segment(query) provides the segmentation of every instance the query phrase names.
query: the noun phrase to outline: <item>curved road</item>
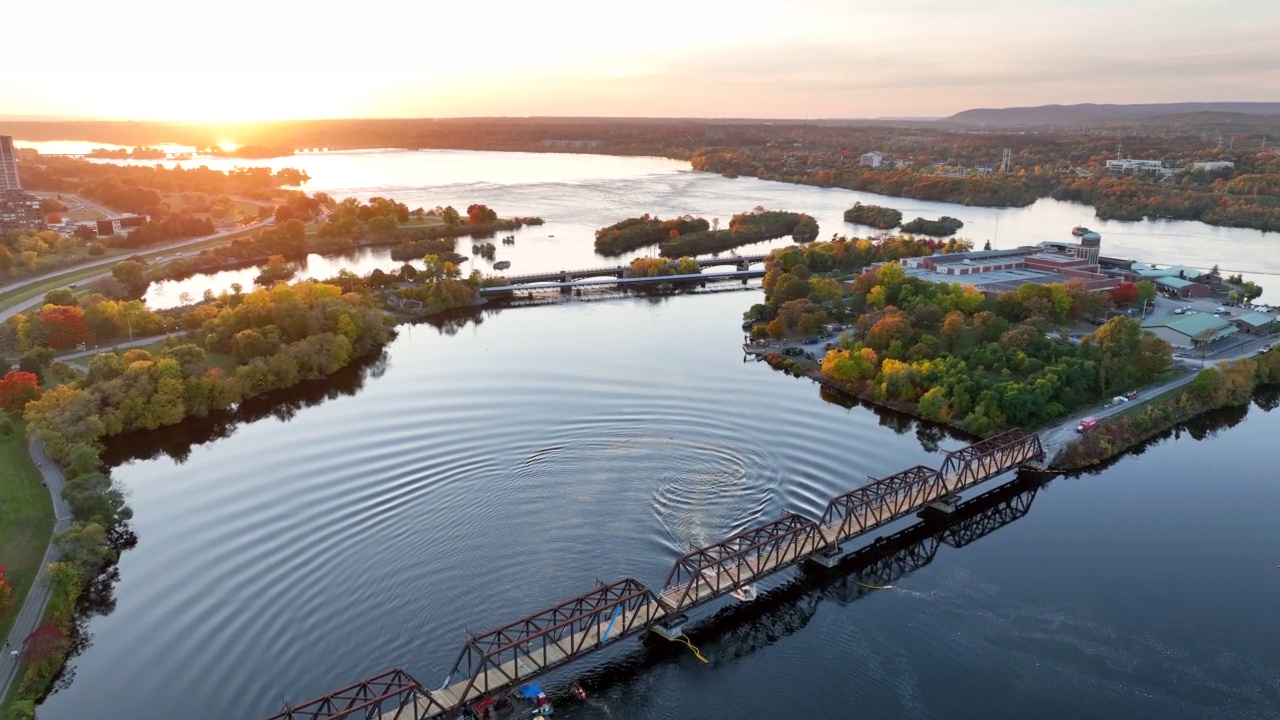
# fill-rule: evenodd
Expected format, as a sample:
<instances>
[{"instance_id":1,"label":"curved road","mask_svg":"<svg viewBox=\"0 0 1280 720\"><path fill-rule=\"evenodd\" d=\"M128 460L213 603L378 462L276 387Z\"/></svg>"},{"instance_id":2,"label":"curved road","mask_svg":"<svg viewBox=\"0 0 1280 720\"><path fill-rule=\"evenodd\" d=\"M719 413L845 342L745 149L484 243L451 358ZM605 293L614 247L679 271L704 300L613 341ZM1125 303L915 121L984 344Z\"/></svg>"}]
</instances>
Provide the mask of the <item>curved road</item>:
<instances>
[{"instance_id":1,"label":"curved road","mask_svg":"<svg viewBox=\"0 0 1280 720\"><path fill-rule=\"evenodd\" d=\"M57 552L52 542L47 550L37 575L11 630L3 653L0 657L0 700L4 697L14 680L18 667L12 652L21 650L23 642L37 627L43 615L49 596L49 589L44 585L47 565L56 560ZM47 458L41 445L32 439L29 443L29 453L37 465L52 496L55 517L54 534L60 533L70 526L72 518L71 510L61 494L64 483L64 476L54 463Z\"/></svg>"}]
</instances>

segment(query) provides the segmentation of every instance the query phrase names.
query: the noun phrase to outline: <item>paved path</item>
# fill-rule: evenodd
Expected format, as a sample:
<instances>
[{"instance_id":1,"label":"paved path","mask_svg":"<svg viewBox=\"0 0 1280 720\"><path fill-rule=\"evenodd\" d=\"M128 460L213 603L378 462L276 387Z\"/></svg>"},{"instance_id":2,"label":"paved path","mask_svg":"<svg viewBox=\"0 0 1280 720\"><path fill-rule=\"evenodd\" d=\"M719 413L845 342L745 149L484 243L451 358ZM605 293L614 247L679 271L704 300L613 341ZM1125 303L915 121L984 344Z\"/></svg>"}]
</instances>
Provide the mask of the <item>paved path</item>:
<instances>
[{"instance_id":1,"label":"paved path","mask_svg":"<svg viewBox=\"0 0 1280 720\"><path fill-rule=\"evenodd\" d=\"M37 627L44 613L49 597L49 590L45 585L46 567L56 559L56 549L50 544L34 581L7 639L8 643L0 657L0 699L1 701L14 681L17 669L16 659L10 654L14 650L21 650L23 642ZM64 482L63 474L46 455L38 442L32 439L29 443L29 451L33 460L37 463L45 483L52 496L55 516L54 533L59 533L70 527L72 515L69 506L61 495Z\"/></svg>"}]
</instances>

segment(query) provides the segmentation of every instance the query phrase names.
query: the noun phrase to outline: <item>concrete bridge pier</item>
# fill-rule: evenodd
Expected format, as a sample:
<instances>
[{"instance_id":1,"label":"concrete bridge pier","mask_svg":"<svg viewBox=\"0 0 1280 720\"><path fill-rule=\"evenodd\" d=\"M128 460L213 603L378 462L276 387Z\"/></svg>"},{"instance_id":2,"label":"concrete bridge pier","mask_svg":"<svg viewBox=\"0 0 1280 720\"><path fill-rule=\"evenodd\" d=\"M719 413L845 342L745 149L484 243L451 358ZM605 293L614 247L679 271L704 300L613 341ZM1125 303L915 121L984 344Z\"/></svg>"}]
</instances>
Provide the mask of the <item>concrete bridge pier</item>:
<instances>
[{"instance_id":1,"label":"concrete bridge pier","mask_svg":"<svg viewBox=\"0 0 1280 720\"><path fill-rule=\"evenodd\" d=\"M949 516L954 513L961 500L959 495L954 494L939 499L926 505L916 516L926 519L931 515L937 516L938 515Z\"/></svg>"},{"instance_id":2,"label":"concrete bridge pier","mask_svg":"<svg viewBox=\"0 0 1280 720\"><path fill-rule=\"evenodd\" d=\"M836 547L827 549L810 556L808 560L816 564L829 569L833 568L837 566L844 550L838 546Z\"/></svg>"},{"instance_id":3,"label":"concrete bridge pier","mask_svg":"<svg viewBox=\"0 0 1280 720\"><path fill-rule=\"evenodd\" d=\"M665 638L669 640L676 641L683 635L685 626L688 620L686 615L681 614L659 623L652 626L653 631Z\"/></svg>"}]
</instances>

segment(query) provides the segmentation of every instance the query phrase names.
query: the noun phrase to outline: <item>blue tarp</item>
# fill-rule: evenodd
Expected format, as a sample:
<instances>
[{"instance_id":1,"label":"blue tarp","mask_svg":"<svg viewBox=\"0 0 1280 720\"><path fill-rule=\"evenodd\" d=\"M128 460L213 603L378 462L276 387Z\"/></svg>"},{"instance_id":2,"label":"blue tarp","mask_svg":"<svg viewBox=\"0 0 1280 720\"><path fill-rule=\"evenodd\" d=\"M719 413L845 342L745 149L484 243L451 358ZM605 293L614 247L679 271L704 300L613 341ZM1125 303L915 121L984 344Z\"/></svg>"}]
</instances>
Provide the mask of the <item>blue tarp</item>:
<instances>
[{"instance_id":1,"label":"blue tarp","mask_svg":"<svg viewBox=\"0 0 1280 720\"><path fill-rule=\"evenodd\" d=\"M529 699L534 699L544 693L537 684L528 684L521 687L520 690L522 697Z\"/></svg>"}]
</instances>

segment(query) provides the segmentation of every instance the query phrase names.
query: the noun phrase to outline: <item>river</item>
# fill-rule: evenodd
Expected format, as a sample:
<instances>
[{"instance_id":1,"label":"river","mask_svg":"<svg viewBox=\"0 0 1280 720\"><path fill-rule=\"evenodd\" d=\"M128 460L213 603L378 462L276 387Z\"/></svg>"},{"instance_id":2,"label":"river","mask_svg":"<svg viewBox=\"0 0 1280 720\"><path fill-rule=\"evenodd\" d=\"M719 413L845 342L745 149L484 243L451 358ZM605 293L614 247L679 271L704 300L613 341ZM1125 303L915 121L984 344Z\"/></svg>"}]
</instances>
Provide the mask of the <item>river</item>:
<instances>
[{"instance_id":1,"label":"river","mask_svg":"<svg viewBox=\"0 0 1280 720\"><path fill-rule=\"evenodd\" d=\"M241 408L238 415L128 438L114 446L115 475L128 489L139 543L122 556L110 611L88 620L91 645L73 661L74 679L41 708L42 720L110 717L251 719L399 665L430 687L440 684L462 646L464 629L483 630L625 575L659 586L680 552L790 510L817 516L831 496L968 443L937 428L826 397L809 380L792 378L740 357L740 315L760 294L747 291L661 299L576 303L482 313L478 322L406 326L383 357L328 382ZM630 642L556 677L583 679L592 697L556 713L567 718L866 717L943 718L1275 718L1280 704L1280 534L1275 523L1280 491L1262 449L1280 432L1276 393L1260 393L1253 406L1197 421L1094 473L1053 479L1037 493L1027 515L960 549L942 546L930 563L874 592L846 579L822 586L790 570L766 584L764 598L746 606L727 599L713 620L701 613L691 635L709 663L666 641ZM393 196L411 205L488 203L504 214L540 214L549 220L505 255L520 269L594 262L589 235L599 225L642 212L727 216L758 204L814 212L826 233L853 231L838 216L859 194L689 173L662 159L387 151L353 159L338 153L305 158L316 187L340 194ZM1090 221L1088 208L1048 202L1006 212L881 199L911 215L957 215L977 231L1000 216L1000 246L1064 236L1075 223L1100 227L1105 248L1141 248L1144 259L1190 263L1213 244L1223 268L1270 272L1265 235L1178 223L1123 225ZM467 158L436 188L411 179L432 158ZM386 163L382 184L371 170L348 181L312 161Z\"/></svg>"}]
</instances>

